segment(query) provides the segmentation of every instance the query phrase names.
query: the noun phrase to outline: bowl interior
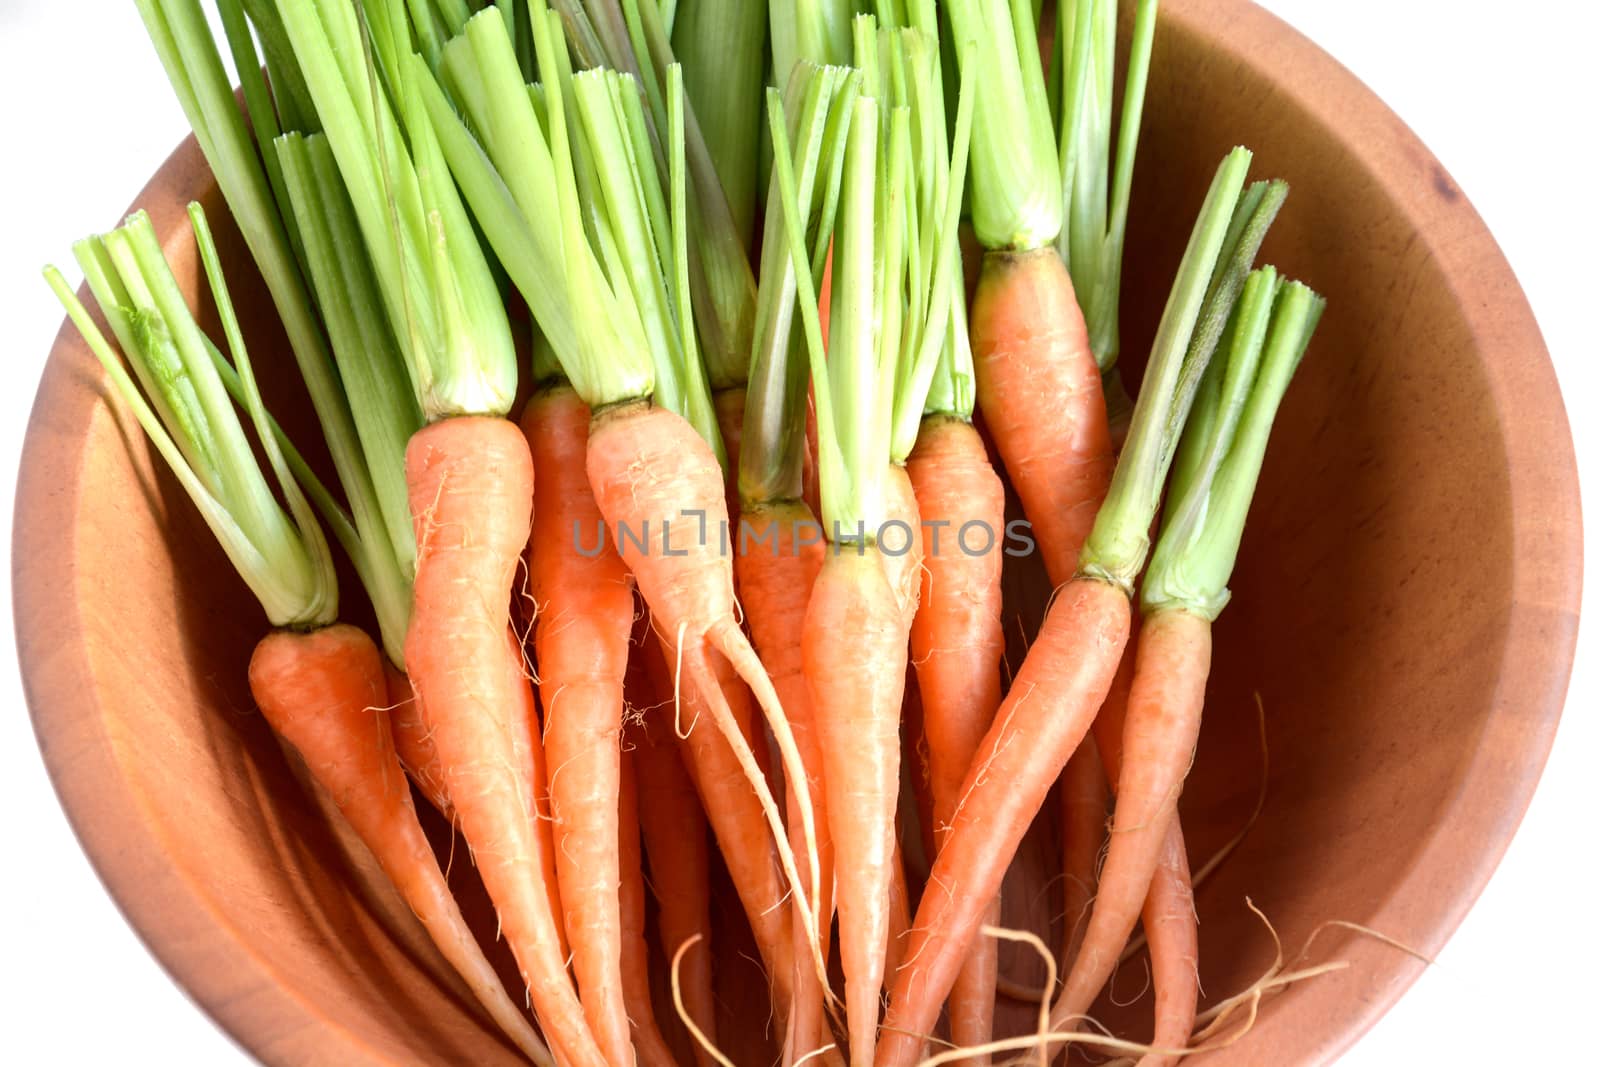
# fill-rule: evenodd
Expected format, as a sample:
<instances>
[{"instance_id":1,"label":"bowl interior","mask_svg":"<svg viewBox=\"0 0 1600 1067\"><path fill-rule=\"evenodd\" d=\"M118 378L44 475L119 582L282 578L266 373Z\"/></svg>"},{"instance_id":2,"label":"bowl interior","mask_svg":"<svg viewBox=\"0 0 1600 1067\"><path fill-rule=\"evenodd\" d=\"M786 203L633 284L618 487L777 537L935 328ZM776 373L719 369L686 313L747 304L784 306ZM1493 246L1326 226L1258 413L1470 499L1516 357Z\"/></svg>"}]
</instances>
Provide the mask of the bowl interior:
<instances>
[{"instance_id":1,"label":"bowl interior","mask_svg":"<svg viewBox=\"0 0 1600 1067\"><path fill-rule=\"evenodd\" d=\"M1541 768L1562 700L1576 622L1579 533L1570 442L1549 362L1513 277L1450 177L1351 76L1269 15L1243 4L1164 3L1135 188L1126 269L1123 347L1136 374L1211 169L1234 142L1257 147L1255 174L1287 177L1294 190L1262 256L1327 295L1331 307L1280 418L1240 558L1233 603L1219 622L1204 734L1182 808L1192 863L1197 868L1247 825L1264 779L1266 803L1237 850L1199 887L1202 985L1212 1001L1246 986L1271 960L1274 943L1247 898L1269 919L1291 955L1327 920L1361 923L1431 954L1455 926L1504 850ZM32 421L19 498L16 555L21 656L45 754L84 845L137 928L195 996L256 1054L274 1062L514 1062L356 846L313 795L250 705L244 666L265 625L208 533L69 330L56 344ZM1413 979L1422 964L1373 940L1331 927L1309 948L1308 963L1342 959L1351 965L1270 998L1228 1062L1285 1063L1330 1056L1354 1039ZM316 439L270 306L190 140L141 195L191 293L202 288L181 207L196 196L207 202L268 396L303 444ZM726 892L718 929L724 1041L736 1063L762 1062L767 1011ZM1051 804L1008 881L1007 922L1060 936L1059 836ZM479 928L492 938L494 921L462 851L451 871ZM1148 1033L1149 994L1127 1007L1103 1000L1098 1011L1127 1037ZM1039 961L1008 945L1004 973L1037 984ZM1117 979L1118 1001L1139 991L1144 971L1133 963ZM1006 1026L1030 1028L1032 1008L1010 1005ZM451 855L448 829L431 821L441 856Z\"/></svg>"}]
</instances>

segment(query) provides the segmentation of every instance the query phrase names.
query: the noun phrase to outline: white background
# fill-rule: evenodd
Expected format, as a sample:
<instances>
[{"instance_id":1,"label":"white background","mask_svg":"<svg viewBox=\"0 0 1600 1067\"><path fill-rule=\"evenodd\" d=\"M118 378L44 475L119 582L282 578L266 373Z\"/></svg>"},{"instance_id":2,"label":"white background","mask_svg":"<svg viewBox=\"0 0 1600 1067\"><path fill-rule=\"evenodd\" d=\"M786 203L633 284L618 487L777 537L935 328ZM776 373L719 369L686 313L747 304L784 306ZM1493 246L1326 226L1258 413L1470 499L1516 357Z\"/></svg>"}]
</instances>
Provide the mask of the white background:
<instances>
[{"instance_id":1,"label":"white background","mask_svg":"<svg viewBox=\"0 0 1600 1067\"><path fill-rule=\"evenodd\" d=\"M1500 242L1532 302L1561 378L1590 500L1600 499L1595 268L1600 241L1594 147L1596 84L1589 7L1564 0L1523 0L1510 15L1504 4L1407 0L1269 0L1265 3L1340 59L1404 117L1456 178ZM0 210L0 305L6 378L0 389L0 502L9 531L17 458L37 377L62 315L37 274L45 261L70 264L69 241L108 227L187 129L130 2L0 0ZM1593 1012L1593 955L1599 950L1594 872L1597 660L1595 598L1585 595L1586 619L1567 709L1544 780L1498 874L1438 961L1344 1061L1347 1065L1567 1060ZM5 917L6 1046L15 1062L42 1065L106 1062L229 1065L249 1062L170 982L121 918L85 861L50 789L23 706L7 609L0 655L0 808L7 813L8 878L0 879L0 914ZM0 575L9 605L9 566Z\"/></svg>"}]
</instances>

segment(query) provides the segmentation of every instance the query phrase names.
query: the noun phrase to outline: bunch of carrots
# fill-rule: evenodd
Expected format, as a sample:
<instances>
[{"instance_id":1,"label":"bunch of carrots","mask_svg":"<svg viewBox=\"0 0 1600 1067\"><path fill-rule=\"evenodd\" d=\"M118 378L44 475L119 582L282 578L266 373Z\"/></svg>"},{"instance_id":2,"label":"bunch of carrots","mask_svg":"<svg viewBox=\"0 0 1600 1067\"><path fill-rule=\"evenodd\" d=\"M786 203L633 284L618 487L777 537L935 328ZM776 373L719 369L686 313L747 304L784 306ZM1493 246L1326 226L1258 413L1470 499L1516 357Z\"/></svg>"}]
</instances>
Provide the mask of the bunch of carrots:
<instances>
[{"instance_id":1,"label":"bunch of carrots","mask_svg":"<svg viewBox=\"0 0 1600 1067\"><path fill-rule=\"evenodd\" d=\"M1281 181L1246 182L1251 153L1234 148L1205 190L1134 396L1117 367L1121 266L1157 2L1134 0L1119 82L1115 0L805 0L215 0L219 39L198 0L134 0L278 315L291 353L249 352L206 216L189 213L222 335L202 332L143 215L75 247L98 318L51 268L48 281L267 615L248 678L261 712L364 842L493 1023L532 1062L577 1067L722 1063L711 884L724 867L768 982L772 1035L783 1063L985 1063L1006 1050L1055 1056L1073 1043L1142 918L1157 998L1144 1063L1170 1063L1192 1044L1198 1001L1193 886L1176 806L1198 738L1212 643L1274 418L1323 308L1320 297L1254 259L1288 191ZM1068 933L1047 1026L996 1040L1002 878L1059 780ZM421 827L419 802L460 831L520 972L522 988L503 986L457 906ZM1035 552L1056 592L1007 685L1002 567ZM315 471L265 408L257 378L294 368L310 399L332 464ZM343 619L329 534L353 562L377 637Z\"/></svg>"}]
</instances>

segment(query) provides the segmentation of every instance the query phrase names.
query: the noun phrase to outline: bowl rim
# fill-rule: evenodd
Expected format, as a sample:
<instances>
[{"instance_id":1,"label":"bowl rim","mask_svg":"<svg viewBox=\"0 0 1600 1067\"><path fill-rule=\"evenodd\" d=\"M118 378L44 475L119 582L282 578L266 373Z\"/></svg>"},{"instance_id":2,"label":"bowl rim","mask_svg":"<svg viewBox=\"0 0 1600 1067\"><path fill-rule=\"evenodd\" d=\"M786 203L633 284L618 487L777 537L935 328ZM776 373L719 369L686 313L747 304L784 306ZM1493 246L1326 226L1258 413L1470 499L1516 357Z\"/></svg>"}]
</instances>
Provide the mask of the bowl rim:
<instances>
[{"instance_id":1,"label":"bowl rim","mask_svg":"<svg viewBox=\"0 0 1600 1067\"><path fill-rule=\"evenodd\" d=\"M1253 70L1326 129L1361 129L1344 146L1413 227L1449 236L1434 242L1435 263L1473 334L1501 358L1483 361L1484 380L1496 407L1517 417L1499 420L1510 478L1513 559L1504 658L1484 730L1519 737L1521 761L1514 766L1488 756L1480 744L1429 838L1373 916L1374 924L1415 922L1418 902L1431 902L1418 950L1431 958L1454 931L1495 870L1527 809L1553 742L1575 654L1582 571L1582 535L1576 460L1563 401L1547 348L1515 276L1488 230L1439 162L1375 93L1313 42L1250 0L1169 0L1161 6L1162 31L1194 34L1240 67ZM201 893L163 862L110 746L101 709L91 703L64 706L45 695L95 693L76 601L64 612L59 591L74 586L75 552L33 550L59 538L79 510L86 424L103 397L80 386L85 346L65 320L51 350L28 424L16 494L12 568L18 656L26 699L48 772L74 831L107 891L154 957L225 1033L258 1058L284 1061L303 1048L351 1065L388 1062L275 975ZM1372 943L1354 942L1343 955L1363 971L1371 995L1352 1000L1336 983L1304 983L1279 994L1244 1043L1230 1049L1230 1061L1326 1062L1356 1043L1420 975L1425 964ZM178 146L135 199L163 233L212 182L193 135ZM1496 814L1468 807L1460 797L1499 796ZM1295 1022L1320 1016L1343 1022L1319 1029Z\"/></svg>"}]
</instances>

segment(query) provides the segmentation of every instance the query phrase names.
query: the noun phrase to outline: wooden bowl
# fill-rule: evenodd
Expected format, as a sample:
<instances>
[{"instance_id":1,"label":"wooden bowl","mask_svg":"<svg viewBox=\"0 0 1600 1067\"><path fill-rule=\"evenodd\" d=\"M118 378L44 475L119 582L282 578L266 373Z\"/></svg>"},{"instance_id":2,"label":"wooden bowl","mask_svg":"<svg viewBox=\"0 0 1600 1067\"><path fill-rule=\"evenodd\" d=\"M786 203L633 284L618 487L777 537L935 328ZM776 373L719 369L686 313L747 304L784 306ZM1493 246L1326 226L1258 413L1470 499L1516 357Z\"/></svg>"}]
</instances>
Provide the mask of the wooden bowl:
<instances>
[{"instance_id":1,"label":"wooden bowl","mask_svg":"<svg viewBox=\"0 0 1600 1067\"><path fill-rule=\"evenodd\" d=\"M1214 998L1244 987L1271 958L1271 943L1245 896L1269 917L1291 953L1326 919L1363 923L1431 955L1445 941L1492 873L1531 796L1555 729L1573 656L1580 582L1580 525L1574 456L1549 356L1510 269L1455 183L1400 121L1331 58L1266 13L1241 1L1170 0L1162 5L1128 247L1125 352L1145 350L1195 210L1216 162L1234 142L1255 147L1258 173L1285 176L1295 189L1263 256L1327 294L1331 308L1280 419L1241 557L1233 604L1219 623L1207 723L1183 811L1197 866L1247 821L1261 776L1255 700L1259 694L1271 756L1265 808L1242 845L1199 890L1204 988ZM294 1064L513 1063L514 1054L482 1021L365 859L307 791L249 702L244 667L264 624L198 518L149 449L76 334L64 326L51 355L27 435L15 529L17 631L27 692L46 760L75 828L110 891L166 967L219 1023L263 1061ZM1423 964L1391 948L1336 927L1312 946L1312 963L1339 957L1351 965L1265 1000L1255 1029L1227 1053L1228 1063L1288 1064L1328 1060L1352 1042L1406 989ZM196 196L212 206L256 358L291 425L310 431L271 312L192 139L180 147L140 195L191 294L201 287L181 208ZM728 948L720 965L728 1042L738 1063L760 1062L760 978ZM1051 826L1043 825L1010 887L1008 920L1041 926L1053 917ZM1101 1011L1127 1035L1147 1034L1149 1001ZM493 929L462 856L454 870L476 919ZM1033 961L1007 949L1007 970L1026 978ZM1027 1009L1013 1008L1008 1024L1027 1027Z\"/></svg>"}]
</instances>

